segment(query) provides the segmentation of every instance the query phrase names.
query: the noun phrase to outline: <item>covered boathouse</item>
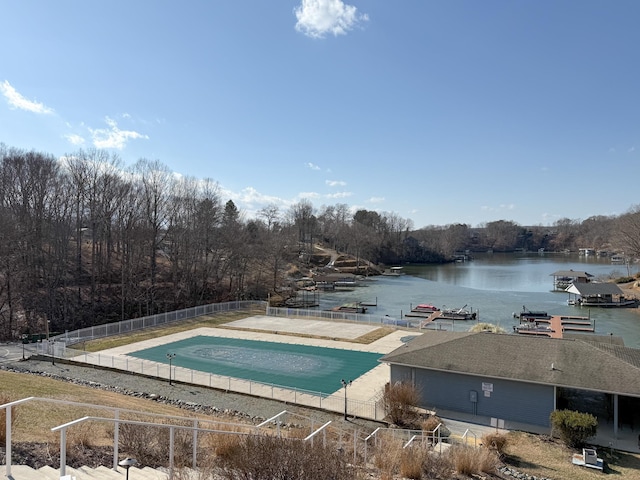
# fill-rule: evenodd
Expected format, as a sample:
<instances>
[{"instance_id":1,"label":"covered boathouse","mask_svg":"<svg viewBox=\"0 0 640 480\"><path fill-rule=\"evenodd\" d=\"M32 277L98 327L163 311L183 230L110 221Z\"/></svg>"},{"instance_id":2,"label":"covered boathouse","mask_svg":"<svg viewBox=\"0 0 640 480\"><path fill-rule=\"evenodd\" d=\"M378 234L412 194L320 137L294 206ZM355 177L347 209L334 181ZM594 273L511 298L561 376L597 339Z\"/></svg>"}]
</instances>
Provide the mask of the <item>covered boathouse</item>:
<instances>
[{"instance_id":1,"label":"covered boathouse","mask_svg":"<svg viewBox=\"0 0 640 480\"><path fill-rule=\"evenodd\" d=\"M570 294L568 302L571 305L590 307L612 308L621 307L637 307L640 303L637 298L628 298L620 287L614 283L608 282L596 283L592 282L590 283L572 284L564 290Z\"/></svg>"},{"instance_id":2,"label":"covered boathouse","mask_svg":"<svg viewBox=\"0 0 640 480\"><path fill-rule=\"evenodd\" d=\"M585 284L591 281L593 275L583 271L575 271L571 269L569 270L560 270L551 274L553 277L553 289L563 291L568 287L574 284Z\"/></svg>"},{"instance_id":3,"label":"covered boathouse","mask_svg":"<svg viewBox=\"0 0 640 480\"><path fill-rule=\"evenodd\" d=\"M613 430L613 437L618 439L618 429L625 425L640 426L640 349L625 347L621 338L573 334L570 338L556 339L545 337L479 332L428 331L383 357L379 360L390 365L390 382L410 381L419 389L421 397L421 407L429 410L434 409L443 417L538 433L549 433L549 418L552 410L567 408L594 414Z\"/></svg>"}]
</instances>

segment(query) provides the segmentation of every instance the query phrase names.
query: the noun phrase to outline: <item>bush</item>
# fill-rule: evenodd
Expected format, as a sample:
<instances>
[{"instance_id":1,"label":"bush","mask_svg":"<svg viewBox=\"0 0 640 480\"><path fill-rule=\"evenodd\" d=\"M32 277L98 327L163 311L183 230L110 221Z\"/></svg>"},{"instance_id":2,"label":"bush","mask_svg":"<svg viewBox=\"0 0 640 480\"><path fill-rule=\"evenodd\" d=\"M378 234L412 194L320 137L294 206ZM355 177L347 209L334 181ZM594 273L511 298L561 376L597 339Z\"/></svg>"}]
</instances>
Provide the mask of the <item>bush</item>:
<instances>
[{"instance_id":1,"label":"bush","mask_svg":"<svg viewBox=\"0 0 640 480\"><path fill-rule=\"evenodd\" d=\"M422 476L424 465L428 458L430 451L422 446L416 446L414 447L402 449L400 463L400 475L404 478L415 480L420 480Z\"/></svg>"},{"instance_id":2,"label":"bush","mask_svg":"<svg viewBox=\"0 0 640 480\"><path fill-rule=\"evenodd\" d=\"M507 443L507 439L506 435L498 433L487 433L482 438L482 444L490 450L494 451L500 455L502 454Z\"/></svg>"},{"instance_id":3,"label":"bush","mask_svg":"<svg viewBox=\"0 0 640 480\"><path fill-rule=\"evenodd\" d=\"M596 435L598 423L596 417L591 414L568 410L556 410L551 413L550 418L553 434L558 435L565 444L570 447L580 447L584 445L588 439Z\"/></svg>"},{"instance_id":4,"label":"bush","mask_svg":"<svg viewBox=\"0 0 640 480\"><path fill-rule=\"evenodd\" d=\"M394 424L403 427L416 427L420 416L417 408L421 398L419 390L412 383L406 382L397 382L393 384L386 384L384 389L381 395L380 402L389 421Z\"/></svg>"},{"instance_id":5,"label":"bush","mask_svg":"<svg viewBox=\"0 0 640 480\"><path fill-rule=\"evenodd\" d=\"M307 480L347 480L353 478L353 473L348 465L344 456L334 448L324 446L319 442L313 443L268 436L246 436L241 441L237 449L228 456L218 459L219 474L221 479L232 480L266 480L303 478Z\"/></svg>"},{"instance_id":6,"label":"bush","mask_svg":"<svg viewBox=\"0 0 640 480\"><path fill-rule=\"evenodd\" d=\"M451 462L456 472L468 476L481 474L482 472L491 473L495 471L499 463L498 457L496 453L484 448L478 448L467 446L455 446L450 449L448 453Z\"/></svg>"},{"instance_id":7,"label":"bush","mask_svg":"<svg viewBox=\"0 0 640 480\"><path fill-rule=\"evenodd\" d=\"M373 460L373 464L380 471L380 477L382 480L393 479L396 472L398 472L402 461L402 456L403 452L402 443L399 439L388 439L384 444L377 447L375 453Z\"/></svg>"}]
</instances>

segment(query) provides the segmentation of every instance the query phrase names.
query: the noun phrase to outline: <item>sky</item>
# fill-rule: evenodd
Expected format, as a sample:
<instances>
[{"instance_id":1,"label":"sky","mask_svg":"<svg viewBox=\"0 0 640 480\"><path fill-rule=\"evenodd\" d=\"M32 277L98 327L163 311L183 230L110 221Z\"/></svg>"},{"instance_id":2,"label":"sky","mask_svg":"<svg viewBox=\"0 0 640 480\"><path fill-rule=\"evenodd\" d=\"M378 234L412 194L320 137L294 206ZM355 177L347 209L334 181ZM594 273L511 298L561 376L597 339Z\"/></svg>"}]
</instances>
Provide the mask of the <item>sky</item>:
<instances>
[{"instance_id":1,"label":"sky","mask_svg":"<svg viewBox=\"0 0 640 480\"><path fill-rule=\"evenodd\" d=\"M560 219L583 220L596 215L621 215L640 203L640 3L636 0L191 0L183 2L160 0L6 0L2 2L2 39L0 43L0 142L9 147L43 152L60 157L95 148L119 155L126 168L140 159L159 161L178 175L216 181L223 201L231 200L250 218L267 205L277 205L282 212L304 200L318 208L337 204L396 215L412 221L415 228L463 223L473 226L504 219L523 225L552 225Z\"/></svg>"}]
</instances>

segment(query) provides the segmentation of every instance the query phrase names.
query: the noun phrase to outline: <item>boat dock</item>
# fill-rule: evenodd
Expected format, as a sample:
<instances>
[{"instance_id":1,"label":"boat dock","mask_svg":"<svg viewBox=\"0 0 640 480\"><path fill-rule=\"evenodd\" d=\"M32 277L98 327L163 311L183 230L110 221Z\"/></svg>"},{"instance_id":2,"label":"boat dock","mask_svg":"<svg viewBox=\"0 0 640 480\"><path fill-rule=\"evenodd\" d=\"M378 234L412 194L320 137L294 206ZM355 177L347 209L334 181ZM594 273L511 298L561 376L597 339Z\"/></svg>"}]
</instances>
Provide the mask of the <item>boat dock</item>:
<instances>
[{"instance_id":1,"label":"boat dock","mask_svg":"<svg viewBox=\"0 0 640 480\"><path fill-rule=\"evenodd\" d=\"M564 316L556 315L549 318L550 319L539 318L535 320L535 325L545 324L547 327L533 328L529 328L515 329L517 333L522 334L545 336L553 338L563 338L565 332L588 333L595 333L595 320L593 323L588 317L574 316Z\"/></svg>"},{"instance_id":2,"label":"boat dock","mask_svg":"<svg viewBox=\"0 0 640 480\"><path fill-rule=\"evenodd\" d=\"M421 329L425 327L428 324L440 318L442 314L443 313L439 310L433 312L429 314L429 316L420 322L419 328Z\"/></svg>"}]
</instances>

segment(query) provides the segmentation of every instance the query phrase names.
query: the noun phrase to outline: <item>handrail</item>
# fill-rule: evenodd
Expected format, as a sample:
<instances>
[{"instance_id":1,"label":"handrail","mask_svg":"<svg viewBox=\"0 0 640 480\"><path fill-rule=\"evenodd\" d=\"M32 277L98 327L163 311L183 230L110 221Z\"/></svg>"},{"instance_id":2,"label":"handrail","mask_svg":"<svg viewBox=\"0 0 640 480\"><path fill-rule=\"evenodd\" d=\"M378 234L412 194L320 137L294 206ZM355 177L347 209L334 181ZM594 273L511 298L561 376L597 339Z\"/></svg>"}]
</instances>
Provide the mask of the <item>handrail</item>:
<instances>
[{"instance_id":1,"label":"handrail","mask_svg":"<svg viewBox=\"0 0 640 480\"><path fill-rule=\"evenodd\" d=\"M304 439L305 442L309 440L311 440L311 441L313 445L313 438L318 434L321 432L325 432L323 431L333 422L329 421L323 425L306 437ZM326 443L326 435L324 439Z\"/></svg>"},{"instance_id":2,"label":"handrail","mask_svg":"<svg viewBox=\"0 0 640 480\"><path fill-rule=\"evenodd\" d=\"M403 447L403 449L404 449L410 446L415 438L417 438L417 435L414 434L405 444Z\"/></svg>"},{"instance_id":3,"label":"handrail","mask_svg":"<svg viewBox=\"0 0 640 480\"><path fill-rule=\"evenodd\" d=\"M175 439L174 433L175 429L186 430L190 430L193 432L194 442L198 432L211 433L219 433L233 435L250 435L250 432L244 432L201 428L195 425L191 426L172 424L167 424L134 420L126 420L115 418L110 418L89 416L85 416L63 424L50 428L54 432L60 431L60 477L66 476L66 432L69 427L88 421L114 422L116 427L120 424L125 424L146 426L164 428L169 428L170 434L169 457L169 478L173 478L174 463ZM116 433L118 429L114 427L114 454L117 450ZM196 468L194 456L193 468ZM117 470L117 465L113 470Z\"/></svg>"},{"instance_id":4,"label":"handrail","mask_svg":"<svg viewBox=\"0 0 640 480\"><path fill-rule=\"evenodd\" d=\"M145 412L137 410L86 403L49 398L37 397L28 397L0 405L0 410L6 410L5 421L5 455L6 459L5 464L5 477L11 477L12 457L12 407L32 401L38 401L50 403L68 405L78 407L92 408L110 411L114 413L114 421L124 422L118 418L120 413L127 413L141 415L145 415L151 417L168 419L176 421L191 422L196 422L211 423L236 427L241 424L220 421L197 417L186 417L149 412ZM114 441L114 454L113 469L117 471L118 453L118 443ZM114 439L117 440L118 436L118 428L114 429Z\"/></svg>"}]
</instances>

